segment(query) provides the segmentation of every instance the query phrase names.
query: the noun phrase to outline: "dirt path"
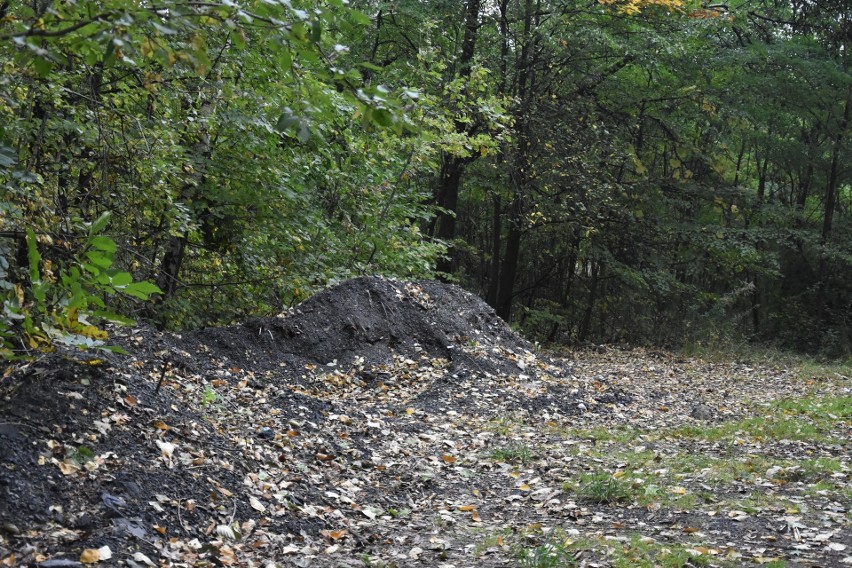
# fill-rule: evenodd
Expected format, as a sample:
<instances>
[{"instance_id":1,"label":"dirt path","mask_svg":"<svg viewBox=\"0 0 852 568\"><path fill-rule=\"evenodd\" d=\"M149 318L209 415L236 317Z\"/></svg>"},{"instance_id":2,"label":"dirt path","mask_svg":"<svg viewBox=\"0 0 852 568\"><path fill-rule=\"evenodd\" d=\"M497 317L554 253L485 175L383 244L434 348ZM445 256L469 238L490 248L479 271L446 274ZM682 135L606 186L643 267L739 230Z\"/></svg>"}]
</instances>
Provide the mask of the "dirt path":
<instances>
[{"instance_id":1,"label":"dirt path","mask_svg":"<svg viewBox=\"0 0 852 568\"><path fill-rule=\"evenodd\" d=\"M233 327L173 336L137 329L120 340L135 352L130 358L81 359L55 354L14 370L0 384L0 565L72 566L83 560L104 565L365 566L737 566L754 563L783 566L842 566L852 564L852 485L849 454L852 429L852 381L841 372L709 363L653 351L608 349L574 352L561 359L548 359L512 333L482 301L456 288L430 282L411 284L364 277L325 292L285 315Z\"/></svg>"}]
</instances>

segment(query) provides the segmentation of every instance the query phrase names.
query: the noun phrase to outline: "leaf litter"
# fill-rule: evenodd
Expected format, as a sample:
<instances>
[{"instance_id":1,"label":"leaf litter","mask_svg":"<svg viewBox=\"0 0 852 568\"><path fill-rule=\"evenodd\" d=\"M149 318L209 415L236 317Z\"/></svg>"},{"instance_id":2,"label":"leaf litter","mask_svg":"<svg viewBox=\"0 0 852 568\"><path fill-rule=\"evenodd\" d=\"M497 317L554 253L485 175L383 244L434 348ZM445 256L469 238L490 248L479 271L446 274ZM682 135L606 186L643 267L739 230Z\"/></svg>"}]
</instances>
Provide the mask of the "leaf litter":
<instances>
[{"instance_id":1,"label":"leaf litter","mask_svg":"<svg viewBox=\"0 0 852 568\"><path fill-rule=\"evenodd\" d=\"M848 376L807 376L795 369L687 359L656 350L599 348L545 355L515 334L478 298L444 283L358 278L330 289L280 316L177 335L138 327L119 339L134 355L89 363L80 353L56 353L19 367L0 382L0 565L66 566L109 563L131 566L485 566L736 565L777 561L792 566L852 565L852 525L849 453L852 397Z\"/></svg>"}]
</instances>

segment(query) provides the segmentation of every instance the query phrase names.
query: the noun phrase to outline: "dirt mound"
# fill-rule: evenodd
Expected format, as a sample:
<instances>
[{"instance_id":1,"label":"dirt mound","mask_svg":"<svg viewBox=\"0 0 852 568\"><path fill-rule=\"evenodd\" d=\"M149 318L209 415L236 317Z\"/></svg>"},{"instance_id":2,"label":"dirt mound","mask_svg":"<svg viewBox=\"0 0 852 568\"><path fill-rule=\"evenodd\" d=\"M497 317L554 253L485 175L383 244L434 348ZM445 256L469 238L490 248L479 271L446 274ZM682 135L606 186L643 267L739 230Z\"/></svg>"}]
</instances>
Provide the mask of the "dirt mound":
<instances>
[{"instance_id":1,"label":"dirt mound","mask_svg":"<svg viewBox=\"0 0 852 568\"><path fill-rule=\"evenodd\" d=\"M531 346L511 330L484 301L458 287L434 281L403 282L374 277L360 277L345 282L320 293L298 306L276 317L252 319L241 325L222 328L210 328L187 334L174 342L184 351L184 357L206 353L242 367L257 370L285 370L298 377L306 365L327 365L352 366L356 361L367 367L392 363L393 356L441 358L449 361L453 370L462 368L490 372L518 372L518 368L504 358L504 351L527 351Z\"/></svg>"},{"instance_id":2,"label":"dirt mound","mask_svg":"<svg viewBox=\"0 0 852 568\"><path fill-rule=\"evenodd\" d=\"M364 276L335 286L277 317L253 319L243 324L179 334L161 333L143 325L115 338L134 354L130 357L73 352L57 353L30 364L0 381L0 556L3 563L16 556L25 565L39 565L41 559L74 564L84 550L110 546L129 565L147 565L146 558L158 558L167 566L179 558L191 565L200 552L195 543L208 542L218 554L228 546L216 543L234 527L257 535L253 546L282 540L303 549L337 530L335 509L357 519L371 515L351 496L327 511L330 487L347 486L344 472L357 472L370 481L357 489L359 500L387 510L409 509L409 485L425 492L431 486L432 456L408 465L376 449L390 432L409 432L412 441L434 442L423 417L465 416L483 422L505 414L563 417L580 412L580 399L592 405L600 395L581 384L568 388L557 383L571 371L543 360L479 298L457 287L431 281L402 282ZM381 535L365 530L361 547L381 542ZM259 515L275 501L273 517ZM416 466L424 475L412 476L409 469Z\"/></svg>"}]
</instances>

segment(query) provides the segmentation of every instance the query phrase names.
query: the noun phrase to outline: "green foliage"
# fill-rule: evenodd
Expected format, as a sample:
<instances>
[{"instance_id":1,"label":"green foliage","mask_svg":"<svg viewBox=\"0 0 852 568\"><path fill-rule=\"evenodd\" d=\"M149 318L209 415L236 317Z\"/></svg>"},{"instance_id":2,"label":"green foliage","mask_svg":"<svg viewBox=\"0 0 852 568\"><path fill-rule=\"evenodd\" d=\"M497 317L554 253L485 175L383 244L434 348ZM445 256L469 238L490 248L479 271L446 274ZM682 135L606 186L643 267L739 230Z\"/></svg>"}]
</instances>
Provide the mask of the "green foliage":
<instances>
[{"instance_id":1,"label":"green foliage","mask_svg":"<svg viewBox=\"0 0 852 568\"><path fill-rule=\"evenodd\" d=\"M116 351L121 350L104 342L108 335L103 323L132 324L133 321L110 310L107 302L114 305L121 298L144 301L161 290L150 282L134 280L130 273L113 267L117 245L112 239L102 234L110 218L109 214L104 214L88 227L88 236L80 247L78 254L65 263L57 264L41 257L37 235L29 228L26 232L28 266L27 277L17 281L7 272L0 276L0 289L4 290L3 314L0 318L0 335L3 339L2 357L11 358L31 350L49 350L56 343L83 349L94 348ZM52 244L49 239L44 239L44 245ZM4 257L2 264L9 266Z\"/></svg>"},{"instance_id":2,"label":"green foliage","mask_svg":"<svg viewBox=\"0 0 852 568\"><path fill-rule=\"evenodd\" d=\"M632 500L632 492L629 484L608 474L602 473L586 476L580 481L580 485L577 493L583 499L592 503L607 504L611 503L626 502Z\"/></svg>"},{"instance_id":3,"label":"green foliage","mask_svg":"<svg viewBox=\"0 0 852 568\"><path fill-rule=\"evenodd\" d=\"M500 462L511 462L524 465L529 463L536 457L531 448L522 444L513 444L502 448L495 449L490 455L490 459Z\"/></svg>"},{"instance_id":4,"label":"green foliage","mask_svg":"<svg viewBox=\"0 0 852 568\"><path fill-rule=\"evenodd\" d=\"M710 346L737 348L756 339L833 358L852 353L851 175L840 159L848 154L852 97L848 38L837 31L840 4L800 14L783 2L708 10L659 1L605 2L591 9L575 4L506 2L461 19L455 4L403 0L388 6L338 0L165 2L154 8L126 0L82 0L63 3L11 3L0 20L0 277L8 303L0 322L6 352L20 327L15 283L35 282L25 231L62 244L39 251L42 265L69 267L50 289L101 286L119 315L138 310L124 298L143 299L155 290L136 281L156 283L163 292L143 314L168 327L194 327L276 312L332 283L361 273L430 278L451 244L454 278L487 298L525 334L541 342L629 341L701 349ZM113 245L90 238L84 222L111 211ZM458 202L440 193L449 175L459 182Z\"/></svg>"},{"instance_id":5,"label":"green foliage","mask_svg":"<svg viewBox=\"0 0 852 568\"><path fill-rule=\"evenodd\" d=\"M560 568L574 566L577 564L572 552L555 539L548 539L543 543L532 548L523 548L519 549L517 555L518 565L527 568Z\"/></svg>"}]
</instances>

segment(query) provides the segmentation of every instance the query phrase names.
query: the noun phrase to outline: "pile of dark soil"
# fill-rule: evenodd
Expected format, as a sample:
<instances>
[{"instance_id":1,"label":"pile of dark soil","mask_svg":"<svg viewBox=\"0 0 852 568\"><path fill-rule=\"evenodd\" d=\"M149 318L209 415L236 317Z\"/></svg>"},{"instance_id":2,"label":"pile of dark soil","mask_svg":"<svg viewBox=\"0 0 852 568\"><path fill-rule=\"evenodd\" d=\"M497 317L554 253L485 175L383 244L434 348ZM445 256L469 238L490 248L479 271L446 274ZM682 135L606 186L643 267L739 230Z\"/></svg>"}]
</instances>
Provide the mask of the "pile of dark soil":
<instances>
[{"instance_id":1,"label":"pile of dark soil","mask_svg":"<svg viewBox=\"0 0 852 568\"><path fill-rule=\"evenodd\" d=\"M103 547L144 554L143 560L124 559L129 565L145 565L144 559L168 556L165 538L205 538L221 516L246 517L246 500L228 498L251 468L233 458L234 442L223 437L200 408L189 407L181 396L199 386L190 382L242 381L245 389L259 389L273 382L280 386L273 403L294 422L318 431L327 416L342 412L338 405L299 390L308 383L326 380L323 375L306 376L306 368L358 369L362 376L375 378L374 369L388 369L398 360L446 360L447 372L518 373L521 369L504 355L529 348L482 300L454 286L428 281L413 283L366 277L345 282L276 317L253 319L241 325L175 334L161 333L143 326L116 337L132 357L60 351L24 365L5 377L0 385L0 557L43 566L75 565L81 549ZM297 534L304 529L295 518L284 523ZM179 457L170 454L173 441L186 449ZM453 390L445 379L440 388ZM205 469L215 463L215 475Z\"/></svg>"},{"instance_id":2,"label":"pile of dark soil","mask_svg":"<svg viewBox=\"0 0 852 568\"><path fill-rule=\"evenodd\" d=\"M350 280L316 295L297 307L276 317L251 319L242 325L220 328L210 328L186 334L173 344L184 351L183 359L198 362L198 356L207 356L257 371L272 370L298 376L306 364L325 365L335 363L340 366L351 365L357 359L367 366L392 363L394 354L417 359L422 356L449 359L453 369L465 367L489 372L518 371L503 355L504 351L522 352L532 347L508 327L483 300L457 287L434 281L402 282L373 277L362 277ZM464 348L475 344L480 348L474 356Z\"/></svg>"}]
</instances>

